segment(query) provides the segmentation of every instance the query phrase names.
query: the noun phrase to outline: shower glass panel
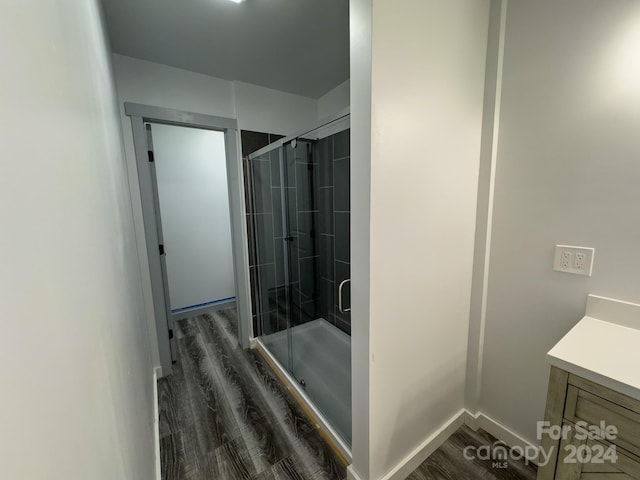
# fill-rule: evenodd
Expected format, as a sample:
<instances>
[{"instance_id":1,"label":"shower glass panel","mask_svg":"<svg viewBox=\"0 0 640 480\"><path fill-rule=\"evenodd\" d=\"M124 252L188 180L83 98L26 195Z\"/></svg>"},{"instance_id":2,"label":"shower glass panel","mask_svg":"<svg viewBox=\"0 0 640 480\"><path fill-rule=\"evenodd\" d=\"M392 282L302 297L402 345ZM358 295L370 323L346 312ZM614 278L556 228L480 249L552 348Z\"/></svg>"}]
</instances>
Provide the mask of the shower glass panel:
<instances>
[{"instance_id":1,"label":"shower glass panel","mask_svg":"<svg viewBox=\"0 0 640 480\"><path fill-rule=\"evenodd\" d=\"M351 441L351 393L349 281L342 288L342 303L338 296L339 284L350 277L349 229L350 225L349 184L349 133L347 116L339 122L305 134L293 140L267 147L251 157L248 164L255 222L251 227L257 262L252 278L257 324L257 335L270 352L300 385L308 398L325 417L340 437L349 445Z\"/></svg>"}]
</instances>

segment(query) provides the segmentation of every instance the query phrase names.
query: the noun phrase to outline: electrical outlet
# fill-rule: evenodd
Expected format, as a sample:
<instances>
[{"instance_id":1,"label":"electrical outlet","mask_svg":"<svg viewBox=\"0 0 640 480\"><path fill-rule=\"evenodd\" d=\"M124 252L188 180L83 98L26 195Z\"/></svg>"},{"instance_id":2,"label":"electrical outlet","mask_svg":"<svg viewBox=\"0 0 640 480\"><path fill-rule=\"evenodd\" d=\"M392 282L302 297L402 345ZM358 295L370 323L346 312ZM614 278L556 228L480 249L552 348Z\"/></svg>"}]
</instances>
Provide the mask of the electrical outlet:
<instances>
[{"instance_id":1,"label":"electrical outlet","mask_svg":"<svg viewBox=\"0 0 640 480\"><path fill-rule=\"evenodd\" d=\"M591 276L592 272L594 255L595 251L594 248L569 246L565 245L556 245L554 261L554 270L562 272L571 273L580 275Z\"/></svg>"}]
</instances>

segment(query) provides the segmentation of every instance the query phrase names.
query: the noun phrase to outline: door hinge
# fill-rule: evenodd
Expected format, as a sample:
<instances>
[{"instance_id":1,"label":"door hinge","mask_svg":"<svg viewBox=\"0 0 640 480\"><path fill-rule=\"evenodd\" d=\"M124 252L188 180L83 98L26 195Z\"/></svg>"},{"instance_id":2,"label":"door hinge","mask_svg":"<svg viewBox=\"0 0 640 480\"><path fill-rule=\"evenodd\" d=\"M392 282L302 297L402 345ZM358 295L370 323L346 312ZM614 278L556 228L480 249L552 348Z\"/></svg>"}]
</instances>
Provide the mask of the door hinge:
<instances>
[{"instance_id":1,"label":"door hinge","mask_svg":"<svg viewBox=\"0 0 640 480\"><path fill-rule=\"evenodd\" d=\"M159 247L159 254L161 255L165 255L165 249L163 244L160 244Z\"/></svg>"},{"instance_id":2,"label":"door hinge","mask_svg":"<svg viewBox=\"0 0 640 480\"><path fill-rule=\"evenodd\" d=\"M169 329L169 339L173 339L174 337L173 329Z\"/></svg>"},{"instance_id":3,"label":"door hinge","mask_svg":"<svg viewBox=\"0 0 640 480\"><path fill-rule=\"evenodd\" d=\"M153 151L149 150L148 151L148 160L150 163L154 163L154 155Z\"/></svg>"}]
</instances>

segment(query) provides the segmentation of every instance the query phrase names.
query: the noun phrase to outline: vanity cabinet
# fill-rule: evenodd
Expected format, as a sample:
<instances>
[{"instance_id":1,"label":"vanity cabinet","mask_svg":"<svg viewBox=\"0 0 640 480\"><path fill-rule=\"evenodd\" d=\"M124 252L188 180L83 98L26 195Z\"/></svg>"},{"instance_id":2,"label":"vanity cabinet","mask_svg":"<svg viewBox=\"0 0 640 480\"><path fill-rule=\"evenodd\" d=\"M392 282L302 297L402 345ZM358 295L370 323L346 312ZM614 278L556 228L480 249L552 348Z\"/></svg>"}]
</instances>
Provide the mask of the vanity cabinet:
<instances>
[{"instance_id":1,"label":"vanity cabinet","mask_svg":"<svg viewBox=\"0 0 640 480\"><path fill-rule=\"evenodd\" d=\"M542 447L545 452L552 452L546 465L539 465L538 480L581 480L640 480L640 401L597 383L556 367L552 367L550 377L545 416L545 421L556 429L546 429L542 437Z\"/></svg>"}]
</instances>

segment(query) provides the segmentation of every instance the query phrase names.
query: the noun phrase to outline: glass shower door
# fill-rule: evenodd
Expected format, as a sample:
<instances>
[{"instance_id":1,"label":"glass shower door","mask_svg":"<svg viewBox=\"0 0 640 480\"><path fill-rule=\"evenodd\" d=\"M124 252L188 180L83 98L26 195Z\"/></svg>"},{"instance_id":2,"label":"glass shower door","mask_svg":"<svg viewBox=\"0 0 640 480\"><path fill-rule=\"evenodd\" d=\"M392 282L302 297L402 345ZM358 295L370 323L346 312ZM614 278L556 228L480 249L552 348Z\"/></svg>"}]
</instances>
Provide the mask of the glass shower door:
<instances>
[{"instance_id":1,"label":"glass shower door","mask_svg":"<svg viewBox=\"0 0 640 480\"><path fill-rule=\"evenodd\" d=\"M308 398L323 415L336 435L348 446L351 440L351 388L349 294L349 224L349 131L347 126L322 135L316 131L272 149L267 153L251 158L253 225L257 256L252 276L258 331L264 345L300 386ZM339 293L339 285L347 279Z\"/></svg>"},{"instance_id":2,"label":"glass shower door","mask_svg":"<svg viewBox=\"0 0 640 480\"><path fill-rule=\"evenodd\" d=\"M292 287L291 324L292 373L321 412L329 419L337 433L349 444L351 439L351 393L349 291L349 189L348 129L339 134L320 138L313 131L305 138L286 145L284 149L284 164L288 174L290 193L295 191L296 203L289 202L289 217L297 216L297 227L293 231L290 258L294 265L297 261L297 283ZM338 296L339 285L343 280L342 297ZM336 163L336 137L340 159ZM336 200L342 210L336 211ZM341 176L336 184L336 174ZM336 252L341 260L336 261ZM291 173L295 168L295 178Z\"/></svg>"},{"instance_id":3,"label":"glass shower door","mask_svg":"<svg viewBox=\"0 0 640 480\"><path fill-rule=\"evenodd\" d=\"M288 215L292 209L287 206L289 202L296 200L289 195L287 186L289 182L284 164L283 147L276 148L253 158L246 164L250 172L249 186L251 193L247 206L251 213L248 217L247 227L249 236L253 239L249 248L253 307L256 318L254 327L268 349L280 364L290 372L293 367L291 342L290 317L292 286L298 276L290 257L291 245L294 239L291 233L295 225L295 218Z\"/></svg>"}]
</instances>

